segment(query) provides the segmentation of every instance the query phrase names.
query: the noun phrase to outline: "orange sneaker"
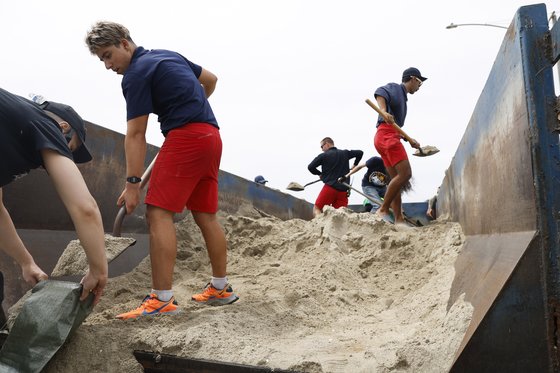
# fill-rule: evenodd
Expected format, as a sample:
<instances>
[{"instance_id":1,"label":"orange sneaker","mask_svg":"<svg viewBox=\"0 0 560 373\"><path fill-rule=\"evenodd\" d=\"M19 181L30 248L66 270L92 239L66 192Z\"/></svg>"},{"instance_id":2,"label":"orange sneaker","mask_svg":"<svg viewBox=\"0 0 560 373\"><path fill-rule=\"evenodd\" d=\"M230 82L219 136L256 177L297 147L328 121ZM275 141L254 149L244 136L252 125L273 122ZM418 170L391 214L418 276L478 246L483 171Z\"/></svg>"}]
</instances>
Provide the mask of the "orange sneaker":
<instances>
[{"instance_id":1,"label":"orange sneaker","mask_svg":"<svg viewBox=\"0 0 560 373\"><path fill-rule=\"evenodd\" d=\"M233 303L239 299L239 297L233 293L232 287L228 284L221 290L216 289L211 283L208 283L204 289L202 293L193 295L191 299L197 302L215 306L224 305Z\"/></svg>"},{"instance_id":2,"label":"orange sneaker","mask_svg":"<svg viewBox=\"0 0 560 373\"><path fill-rule=\"evenodd\" d=\"M146 296L139 307L131 311L117 315L116 318L123 320L130 319L134 319L142 316L163 315L171 315L175 314L179 312L178 304L173 297L167 302L160 301L155 294L151 294Z\"/></svg>"}]
</instances>

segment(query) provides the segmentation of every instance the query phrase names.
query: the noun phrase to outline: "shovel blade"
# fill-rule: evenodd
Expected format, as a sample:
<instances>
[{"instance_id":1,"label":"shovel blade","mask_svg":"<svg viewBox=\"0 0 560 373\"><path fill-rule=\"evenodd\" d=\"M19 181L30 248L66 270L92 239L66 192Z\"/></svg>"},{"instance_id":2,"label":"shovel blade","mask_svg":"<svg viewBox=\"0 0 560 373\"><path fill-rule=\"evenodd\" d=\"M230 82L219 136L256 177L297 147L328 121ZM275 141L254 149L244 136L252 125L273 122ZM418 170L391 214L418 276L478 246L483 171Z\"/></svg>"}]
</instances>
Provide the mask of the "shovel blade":
<instances>
[{"instance_id":1,"label":"shovel blade","mask_svg":"<svg viewBox=\"0 0 560 373\"><path fill-rule=\"evenodd\" d=\"M303 191L304 189L304 187L300 184L296 182L290 182L286 189L294 191Z\"/></svg>"},{"instance_id":2,"label":"shovel blade","mask_svg":"<svg viewBox=\"0 0 560 373\"><path fill-rule=\"evenodd\" d=\"M434 155L440 151L437 147L428 145L428 146L421 147L421 149L417 149L415 153L413 153L414 156L423 157Z\"/></svg>"}]
</instances>

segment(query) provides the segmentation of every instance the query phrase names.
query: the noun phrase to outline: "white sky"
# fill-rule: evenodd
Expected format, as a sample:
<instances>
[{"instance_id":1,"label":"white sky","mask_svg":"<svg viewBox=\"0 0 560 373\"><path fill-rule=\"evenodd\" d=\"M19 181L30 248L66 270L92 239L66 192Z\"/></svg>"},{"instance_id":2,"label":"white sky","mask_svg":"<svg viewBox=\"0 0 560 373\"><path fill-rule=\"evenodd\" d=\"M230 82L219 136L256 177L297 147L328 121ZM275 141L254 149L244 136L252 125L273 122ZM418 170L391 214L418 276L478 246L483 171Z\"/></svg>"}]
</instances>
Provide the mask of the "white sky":
<instances>
[{"instance_id":1,"label":"white sky","mask_svg":"<svg viewBox=\"0 0 560 373\"><path fill-rule=\"evenodd\" d=\"M404 130L423 145L436 145L441 152L425 159L411 156L414 191L403 197L406 202L422 201L431 197L441 183L459 143L493 64L506 30L492 27L466 26L448 30L444 27L452 23L487 23L508 26L518 8L532 3L510 0L428 1L318 0L261 0L91 1L0 1L0 30L3 51L0 87L26 97L32 91L49 99L72 105L84 119L122 133L126 130L125 102L120 88L121 76L105 70L104 65L88 51L84 43L85 33L99 19L125 24L136 43L148 49L170 49L180 53L218 76L218 85L210 101L219 123L224 144L221 169L250 180L260 173L269 181L268 185L313 203L323 183L312 184L302 192L288 192L285 187L293 181L303 184L317 179L306 167L320 151L319 142L325 136L331 136L338 148L364 150L364 160L376 154L373 145L374 126L377 115L363 100L372 97L376 88L389 82L399 82L404 68L415 65L428 79L418 93L409 96L407 117ZM156 117L151 117L147 136L148 142L160 146L163 140ZM559 1L545 1L548 15L560 10ZM349 203L361 203L364 199L354 192ZM354 178L353 185L360 190L362 171ZM405 144L410 156L414 150Z\"/></svg>"}]
</instances>

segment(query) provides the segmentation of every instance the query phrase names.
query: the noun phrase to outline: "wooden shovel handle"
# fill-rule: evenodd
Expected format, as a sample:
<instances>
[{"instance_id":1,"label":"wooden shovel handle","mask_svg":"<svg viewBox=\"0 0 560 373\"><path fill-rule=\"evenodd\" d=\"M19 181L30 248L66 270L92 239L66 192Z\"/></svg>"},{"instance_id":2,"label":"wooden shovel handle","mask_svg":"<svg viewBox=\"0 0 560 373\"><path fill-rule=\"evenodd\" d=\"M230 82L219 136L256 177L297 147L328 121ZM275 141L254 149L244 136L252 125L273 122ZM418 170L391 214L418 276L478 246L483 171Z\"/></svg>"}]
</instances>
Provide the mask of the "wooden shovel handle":
<instances>
[{"instance_id":1,"label":"wooden shovel handle","mask_svg":"<svg viewBox=\"0 0 560 373\"><path fill-rule=\"evenodd\" d=\"M411 139L401 127L394 123L386 123L393 126L401 135L403 137L410 143L412 144L412 143ZM366 103L371 107L380 115L383 117L383 113L382 112L377 105L373 103L370 99L365 99Z\"/></svg>"}]
</instances>

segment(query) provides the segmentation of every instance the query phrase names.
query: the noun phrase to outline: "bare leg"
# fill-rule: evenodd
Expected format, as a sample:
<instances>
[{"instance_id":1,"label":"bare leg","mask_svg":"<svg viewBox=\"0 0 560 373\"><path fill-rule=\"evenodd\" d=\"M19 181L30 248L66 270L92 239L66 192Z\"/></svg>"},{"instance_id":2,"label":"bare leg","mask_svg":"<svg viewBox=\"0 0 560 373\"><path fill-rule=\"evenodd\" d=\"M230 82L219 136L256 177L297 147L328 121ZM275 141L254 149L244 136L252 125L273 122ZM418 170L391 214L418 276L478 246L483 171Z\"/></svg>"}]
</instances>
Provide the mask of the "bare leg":
<instances>
[{"instance_id":1,"label":"bare leg","mask_svg":"<svg viewBox=\"0 0 560 373\"><path fill-rule=\"evenodd\" d=\"M212 272L212 276L222 278L227 276L227 244L224 232L217 219L216 214L207 213L192 211L193 218L200 229L206 244L209 257L211 262Z\"/></svg>"},{"instance_id":2,"label":"bare leg","mask_svg":"<svg viewBox=\"0 0 560 373\"><path fill-rule=\"evenodd\" d=\"M322 213L322 210L320 209L315 205L314 204L313 211L313 216L316 217Z\"/></svg>"},{"instance_id":3,"label":"bare leg","mask_svg":"<svg viewBox=\"0 0 560 373\"><path fill-rule=\"evenodd\" d=\"M154 206L148 204L146 216L149 228L150 240L150 254L152 273L152 283L153 289L162 290L171 290L173 283L173 274L176 258L177 247L176 234L173 218L174 213L170 211Z\"/></svg>"},{"instance_id":4,"label":"bare leg","mask_svg":"<svg viewBox=\"0 0 560 373\"><path fill-rule=\"evenodd\" d=\"M391 180L388 186L382 206L378 209L378 214L383 215L389 215L390 211L392 207L395 218L395 223L400 223L404 222L404 218L402 214L402 207L401 192L402 188L412 176L410 164L408 160L404 160L392 167L387 167L387 170L391 177Z\"/></svg>"}]
</instances>

